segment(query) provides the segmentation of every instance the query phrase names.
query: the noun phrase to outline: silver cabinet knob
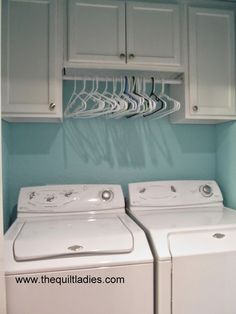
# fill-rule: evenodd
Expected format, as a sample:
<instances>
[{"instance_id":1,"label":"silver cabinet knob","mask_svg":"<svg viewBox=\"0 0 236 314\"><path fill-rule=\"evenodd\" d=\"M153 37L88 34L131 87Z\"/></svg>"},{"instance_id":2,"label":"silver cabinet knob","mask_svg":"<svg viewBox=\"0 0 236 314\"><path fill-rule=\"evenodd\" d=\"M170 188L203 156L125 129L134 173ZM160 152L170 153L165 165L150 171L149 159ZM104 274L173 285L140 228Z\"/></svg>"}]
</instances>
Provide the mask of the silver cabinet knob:
<instances>
[{"instance_id":1,"label":"silver cabinet knob","mask_svg":"<svg viewBox=\"0 0 236 314\"><path fill-rule=\"evenodd\" d=\"M192 107L192 109L194 112L198 112L198 108L199 110L198 105L197 107L196 105Z\"/></svg>"},{"instance_id":2,"label":"silver cabinet knob","mask_svg":"<svg viewBox=\"0 0 236 314\"><path fill-rule=\"evenodd\" d=\"M50 103L49 105L49 109L50 111L54 111L56 107L56 104L54 103Z\"/></svg>"},{"instance_id":3,"label":"silver cabinet knob","mask_svg":"<svg viewBox=\"0 0 236 314\"><path fill-rule=\"evenodd\" d=\"M132 60L133 60L135 56L133 55L135 54L129 54L129 59Z\"/></svg>"},{"instance_id":4,"label":"silver cabinet knob","mask_svg":"<svg viewBox=\"0 0 236 314\"><path fill-rule=\"evenodd\" d=\"M125 58L125 54L123 53L120 54L120 59L124 59Z\"/></svg>"}]
</instances>

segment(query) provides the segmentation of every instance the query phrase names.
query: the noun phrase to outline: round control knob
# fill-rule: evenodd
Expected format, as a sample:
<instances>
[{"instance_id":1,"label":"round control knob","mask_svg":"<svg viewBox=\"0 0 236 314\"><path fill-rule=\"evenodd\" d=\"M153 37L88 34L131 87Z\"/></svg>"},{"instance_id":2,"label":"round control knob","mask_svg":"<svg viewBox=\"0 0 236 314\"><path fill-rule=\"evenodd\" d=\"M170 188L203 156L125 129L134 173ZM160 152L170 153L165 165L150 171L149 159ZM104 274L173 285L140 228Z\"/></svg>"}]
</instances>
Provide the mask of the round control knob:
<instances>
[{"instance_id":1,"label":"round control knob","mask_svg":"<svg viewBox=\"0 0 236 314\"><path fill-rule=\"evenodd\" d=\"M102 200L107 201L111 200L113 197L113 192L110 190L104 190L101 195Z\"/></svg>"},{"instance_id":2,"label":"round control knob","mask_svg":"<svg viewBox=\"0 0 236 314\"><path fill-rule=\"evenodd\" d=\"M201 185L200 190L201 194L205 197L209 197L213 195L212 187L209 185L207 184L202 186Z\"/></svg>"}]
</instances>

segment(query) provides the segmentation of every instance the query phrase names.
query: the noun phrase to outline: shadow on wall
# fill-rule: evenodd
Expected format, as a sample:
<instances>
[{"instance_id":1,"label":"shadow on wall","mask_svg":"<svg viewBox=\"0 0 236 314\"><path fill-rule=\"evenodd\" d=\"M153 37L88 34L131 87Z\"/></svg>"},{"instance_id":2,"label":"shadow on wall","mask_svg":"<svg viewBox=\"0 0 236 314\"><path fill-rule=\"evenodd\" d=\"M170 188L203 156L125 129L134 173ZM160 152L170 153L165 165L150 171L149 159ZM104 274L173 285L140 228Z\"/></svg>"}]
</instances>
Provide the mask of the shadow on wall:
<instances>
[{"instance_id":1,"label":"shadow on wall","mask_svg":"<svg viewBox=\"0 0 236 314\"><path fill-rule=\"evenodd\" d=\"M157 167L163 161L171 167L174 163L173 159L179 151L181 154L202 153L215 153L215 142L213 136L211 140L206 132L212 130L212 126L194 126L172 125L165 119L151 121L143 119L132 120L126 119L117 120L95 119L85 121L81 120L72 120L68 121L63 124L63 131L65 150L65 158L66 163L70 162L69 158L66 154L71 149L67 149L69 144L76 153L79 159L85 163L91 162L97 165L106 162L111 168L115 165L121 168L126 167L137 168L141 168L145 167L147 162Z\"/></svg>"},{"instance_id":2,"label":"shadow on wall","mask_svg":"<svg viewBox=\"0 0 236 314\"><path fill-rule=\"evenodd\" d=\"M161 123L157 126L155 121L150 122L143 120L132 121L127 119L115 120L98 119L84 121L80 120L68 121L64 123L63 129L65 149L65 154L69 151L65 146L71 145L79 158L85 163L90 162L97 165L105 162L111 167L117 166L121 168L125 167L140 168L144 168L148 157L153 165L158 165L158 160L160 156L166 160L168 164L172 165L172 156L169 148L166 144L165 134L163 134L163 129ZM65 160L68 164L70 156L65 156Z\"/></svg>"},{"instance_id":3,"label":"shadow on wall","mask_svg":"<svg viewBox=\"0 0 236 314\"><path fill-rule=\"evenodd\" d=\"M146 167L163 165L171 167L178 164L182 165L185 160L189 162L195 160L197 156L203 157L215 152L214 126L190 125L176 125L170 124L166 118L160 120L136 119L122 119L118 120L102 118L90 119L67 120L62 124L12 124L10 128L10 133L9 140L6 144L9 155L13 157L15 161L23 162L29 169L29 165L39 165L44 162L43 168L47 169L47 165L57 165L62 170L74 165L90 164L94 166L102 165L106 164L108 168L114 168L121 169L126 168L141 169Z\"/></svg>"}]
</instances>

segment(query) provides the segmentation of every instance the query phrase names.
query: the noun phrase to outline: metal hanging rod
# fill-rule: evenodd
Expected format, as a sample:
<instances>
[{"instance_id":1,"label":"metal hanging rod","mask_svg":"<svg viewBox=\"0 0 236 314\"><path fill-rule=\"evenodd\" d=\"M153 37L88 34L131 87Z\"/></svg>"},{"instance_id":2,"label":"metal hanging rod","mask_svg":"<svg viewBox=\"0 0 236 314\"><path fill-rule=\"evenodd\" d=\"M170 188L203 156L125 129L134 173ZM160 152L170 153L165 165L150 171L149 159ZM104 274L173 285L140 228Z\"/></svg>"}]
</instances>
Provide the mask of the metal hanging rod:
<instances>
[{"instance_id":1,"label":"metal hanging rod","mask_svg":"<svg viewBox=\"0 0 236 314\"><path fill-rule=\"evenodd\" d=\"M113 81L113 79L119 79L117 80L124 78L124 76L105 77L95 76L63 76L63 80L83 80L90 81L98 79L100 81ZM183 80L181 79L161 79L154 76L151 76L155 78L155 83L161 83L174 85L177 84L183 84ZM140 78L143 77L147 82L150 81L151 83L151 77L136 76L136 77ZM136 75L126 75L129 77L135 76Z\"/></svg>"},{"instance_id":2,"label":"metal hanging rod","mask_svg":"<svg viewBox=\"0 0 236 314\"><path fill-rule=\"evenodd\" d=\"M120 69L96 69L78 68L64 67L62 73L64 80L85 80L89 81L90 80L99 79L99 81L113 81L113 79L119 80L120 79L124 79L125 76L129 78L133 77L138 78L144 78L148 82L153 76L156 83L173 84L183 84L184 78L184 74L181 72L174 72L147 70L138 70L126 69L128 70Z\"/></svg>"}]
</instances>

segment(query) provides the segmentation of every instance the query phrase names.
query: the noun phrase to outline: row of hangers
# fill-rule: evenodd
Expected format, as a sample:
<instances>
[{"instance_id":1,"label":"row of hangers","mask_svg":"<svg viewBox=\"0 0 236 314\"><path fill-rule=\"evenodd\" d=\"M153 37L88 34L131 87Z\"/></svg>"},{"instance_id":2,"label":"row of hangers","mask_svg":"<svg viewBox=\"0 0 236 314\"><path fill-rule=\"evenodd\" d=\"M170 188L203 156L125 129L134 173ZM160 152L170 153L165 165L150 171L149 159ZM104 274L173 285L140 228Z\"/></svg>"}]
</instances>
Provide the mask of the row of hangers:
<instances>
[{"instance_id":1,"label":"row of hangers","mask_svg":"<svg viewBox=\"0 0 236 314\"><path fill-rule=\"evenodd\" d=\"M153 119L159 119L179 110L181 106L179 102L166 94L165 89L165 81L161 79L161 88L160 92L156 92L156 82L154 77L151 77L151 89L147 93L147 84L150 80L142 77L129 77L125 76L124 78L112 78L112 89L109 91L108 85L111 79L105 79L105 85L104 83L104 79L95 78L88 80L84 79L82 88L78 91L77 81L75 78L73 91L64 111L64 116L67 118L86 118L103 117L116 119L125 117L131 119L142 117ZM104 84L105 86L101 92L101 88ZM88 91L88 85L90 86Z\"/></svg>"}]
</instances>

